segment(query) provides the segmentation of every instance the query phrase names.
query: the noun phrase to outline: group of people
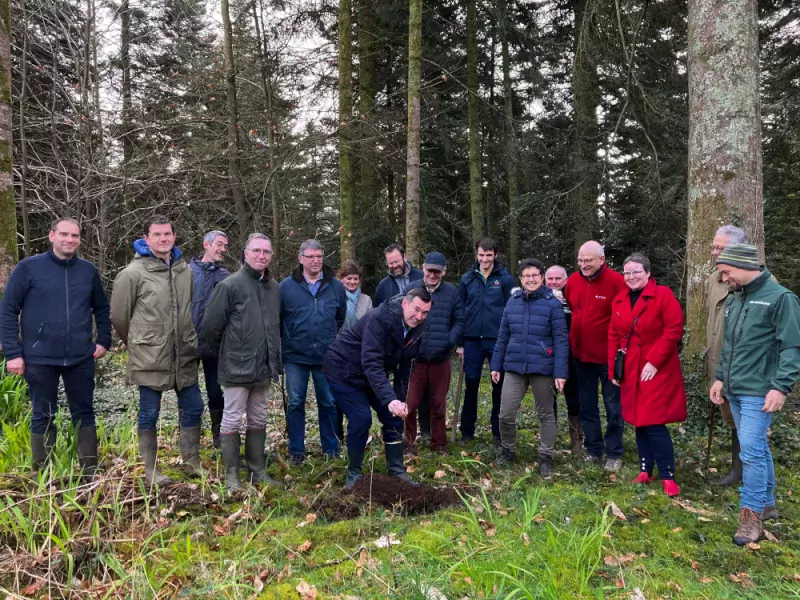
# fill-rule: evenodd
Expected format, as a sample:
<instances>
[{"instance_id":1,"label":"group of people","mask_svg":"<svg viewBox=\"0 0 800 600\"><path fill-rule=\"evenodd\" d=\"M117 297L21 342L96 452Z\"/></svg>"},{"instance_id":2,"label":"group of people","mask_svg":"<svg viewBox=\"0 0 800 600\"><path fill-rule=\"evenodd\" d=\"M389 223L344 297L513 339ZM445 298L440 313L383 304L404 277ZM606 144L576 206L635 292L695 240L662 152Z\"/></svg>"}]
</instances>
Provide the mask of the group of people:
<instances>
[{"instance_id":1,"label":"group of people","mask_svg":"<svg viewBox=\"0 0 800 600\"><path fill-rule=\"evenodd\" d=\"M244 245L241 268L233 275L220 264L229 247L226 233L211 230L203 239L204 254L186 261L177 247L174 226L165 216L146 219L132 262L117 275L109 303L94 265L77 257L81 231L77 221L65 217L52 224L49 251L23 260L13 271L0 304L0 340L9 371L26 377L32 402L31 445L34 467L43 469L55 445L58 383L63 378L84 476L93 477L97 467L97 437L93 404L95 362L110 348L112 324L128 351L128 377L139 389L138 442L149 486L170 481L159 472L157 427L163 391L177 393L182 462L198 474L203 472L200 451L203 404L197 371L203 367L213 443L222 453L227 488L241 490L240 467L246 467L249 482L281 485L266 474L266 423L271 384L284 374L287 396L284 407L290 460L297 465L305 461L306 398L310 379L315 389L322 453L334 458L346 439L348 466L345 485L351 489L360 477L373 411L381 422L388 473L416 486L404 468L403 451L416 452L419 427L435 452L447 454L446 411L453 351L460 358L465 388L460 417L461 443L475 439L481 375L488 360L491 380L491 431L498 450L495 466L516 461L516 416L529 387L540 423L539 472L544 479L552 476L557 430L557 395L563 394L567 407L571 452L614 473L622 468L624 421L635 427L640 471L634 483L650 484L656 466L667 496L677 495L674 449L667 425L686 419L686 397L678 349L685 327L681 307L669 288L655 283L648 258L636 252L624 260L620 274L607 265L602 245L589 240L578 251L576 273L529 258L518 264L520 285L498 259L498 245L488 237L476 243L474 264L456 286L445 281L447 258L440 252L428 253L419 271L407 261L402 246L395 243L384 250L388 273L378 286L374 303L361 289L361 267L347 260L337 272L325 264L323 247L315 238L301 243L297 267L279 284L270 272L272 245L268 236L253 232ZM720 405L733 433L732 470L721 484L736 484L742 478L740 525L734 540L743 544L761 538L761 521L775 517L775 477L766 433L773 411L780 410L800 371L800 307L796 296L774 281L738 227L720 227L712 246L716 270L708 279L708 349L705 356L712 402ZM606 428L602 430L598 388L605 408ZM239 457L244 420L244 466Z\"/></svg>"}]
</instances>

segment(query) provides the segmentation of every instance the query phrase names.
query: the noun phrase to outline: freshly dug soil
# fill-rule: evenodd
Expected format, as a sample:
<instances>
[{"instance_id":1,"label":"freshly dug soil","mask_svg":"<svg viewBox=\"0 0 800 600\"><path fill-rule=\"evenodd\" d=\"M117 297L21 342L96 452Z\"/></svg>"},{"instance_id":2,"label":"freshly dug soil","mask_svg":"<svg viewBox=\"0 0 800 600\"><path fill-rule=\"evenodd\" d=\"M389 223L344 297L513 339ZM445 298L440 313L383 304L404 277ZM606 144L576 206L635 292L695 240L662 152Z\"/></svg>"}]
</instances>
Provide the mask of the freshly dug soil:
<instances>
[{"instance_id":1,"label":"freshly dug soil","mask_svg":"<svg viewBox=\"0 0 800 600\"><path fill-rule=\"evenodd\" d=\"M410 515L430 513L444 508L461 504L462 500L454 488L435 488L424 484L414 487L399 479L381 474L373 474L372 476L366 475L357 481L352 491L342 490L336 495L320 499L314 509L329 520L343 520L357 517L370 506L391 509L399 509L403 514Z\"/></svg>"}]
</instances>

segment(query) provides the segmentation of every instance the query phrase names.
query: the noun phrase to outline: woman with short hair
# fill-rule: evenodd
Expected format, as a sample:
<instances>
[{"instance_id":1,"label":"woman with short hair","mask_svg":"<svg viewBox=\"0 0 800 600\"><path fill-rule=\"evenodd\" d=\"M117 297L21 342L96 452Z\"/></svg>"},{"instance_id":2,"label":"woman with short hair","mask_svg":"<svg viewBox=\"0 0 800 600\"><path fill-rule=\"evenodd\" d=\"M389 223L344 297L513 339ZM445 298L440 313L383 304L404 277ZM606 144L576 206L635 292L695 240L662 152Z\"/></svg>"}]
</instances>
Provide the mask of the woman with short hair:
<instances>
[{"instance_id":1,"label":"woman with short hair","mask_svg":"<svg viewBox=\"0 0 800 600\"><path fill-rule=\"evenodd\" d=\"M355 260L346 260L342 265L337 274L337 277L345 288L347 300L347 315L342 330L352 326L362 317L373 308L372 299L361 291L361 280L362 272L361 268Z\"/></svg>"}]
</instances>

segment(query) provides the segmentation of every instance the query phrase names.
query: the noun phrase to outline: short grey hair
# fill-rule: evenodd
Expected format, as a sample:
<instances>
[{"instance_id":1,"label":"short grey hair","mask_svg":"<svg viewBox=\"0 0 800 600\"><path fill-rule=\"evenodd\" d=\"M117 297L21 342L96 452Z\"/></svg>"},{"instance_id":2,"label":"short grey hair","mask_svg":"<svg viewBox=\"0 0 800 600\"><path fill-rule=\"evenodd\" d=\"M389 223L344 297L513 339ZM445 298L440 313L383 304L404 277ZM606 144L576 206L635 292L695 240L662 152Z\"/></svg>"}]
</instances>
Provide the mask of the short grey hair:
<instances>
[{"instance_id":1,"label":"short grey hair","mask_svg":"<svg viewBox=\"0 0 800 600\"><path fill-rule=\"evenodd\" d=\"M216 238L221 236L226 238L226 240L229 239L227 234L225 232L218 230L212 230L205 234L204 239L204 243L209 243L209 244L213 243Z\"/></svg>"},{"instance_id":2,"label":"short grey hair","mask_svg":"<svg viewBox=\"0 0 800 600\"><path fill-rule=\"evenodd\" d=\"M304 255L307 250L318 250L324 254L324 250L322 244L316 239L308 239L303 242L300 246L299 251L299 255Z\"/></svg>"},{"instance_id":3,"label":"short grey hair","mask_svg":"<svg viewBox=\"0 0 800 600\"><path fill-rule=\"evenodd\" d=\"M563 266L559 265L551 265L545 272L545 276L546 278L548 272L552 270L557 270L564 274L565 279L568 275L568 274L566 270Z\"/></svg>"},{"instance_id":4,"label":"short grey hair","mask_svg":"<svg viewBox=\"0 0 800 600\"><path fill-rule=\"evenodd\" d=\"M271 243L271 239L266 235L262 233L256 232L249 235L244 248L245 250L249 249L250 243L255 240L265 240Z\"/></svg>"},{"instance_id":5,"label":"short grey hair","mask_svg":"<svg viewBox=\"0 0 800 600\"><path fill-rule=\"evenodd\" d=\"M717 230L715 236L724 236L728 238L728 244L746 244L747 240L746 233L742 229L731 224L729 224L721 227Z\"/></svg>"}]
</instances>

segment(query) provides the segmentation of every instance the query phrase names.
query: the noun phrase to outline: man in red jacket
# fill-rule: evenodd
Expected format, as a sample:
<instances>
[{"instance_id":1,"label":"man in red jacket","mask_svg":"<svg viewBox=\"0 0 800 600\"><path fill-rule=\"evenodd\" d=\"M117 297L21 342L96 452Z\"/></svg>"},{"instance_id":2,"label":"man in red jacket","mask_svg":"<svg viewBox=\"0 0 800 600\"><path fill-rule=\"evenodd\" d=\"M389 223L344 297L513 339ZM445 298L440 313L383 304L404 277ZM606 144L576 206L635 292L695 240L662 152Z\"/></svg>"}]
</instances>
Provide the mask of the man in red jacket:
<instances>
[{"instance_id":1,"label":"man in red jacket","mask_svg":"<svg viewBox=\"0 0 800 600\"><path fill-rule=\"evenodd\" d=\"M602 463L604 449L606 456L605 471L618 471L622 465L624 424L621 413L619 389L608 380L608 332L612 309L612 300L625 286L623 277L606 265L603 246L595 241L587 241L580 249L578 255L578 271L569 277L564 294L572 313L572 320L569 338L572 353L577 369L580 415L587 453L585 462L597 464ZM597 393L599 380L601 386L607 421L605 437L602 433Z\"/></svg>"}]
</instances>

